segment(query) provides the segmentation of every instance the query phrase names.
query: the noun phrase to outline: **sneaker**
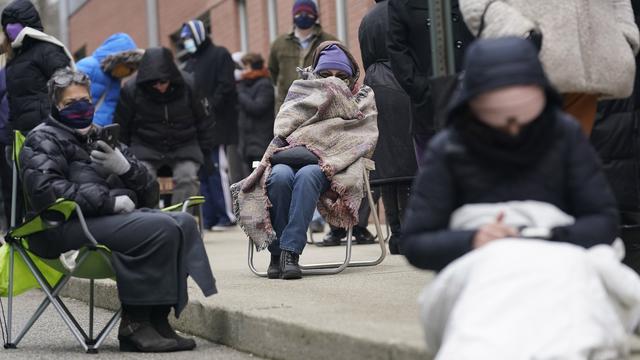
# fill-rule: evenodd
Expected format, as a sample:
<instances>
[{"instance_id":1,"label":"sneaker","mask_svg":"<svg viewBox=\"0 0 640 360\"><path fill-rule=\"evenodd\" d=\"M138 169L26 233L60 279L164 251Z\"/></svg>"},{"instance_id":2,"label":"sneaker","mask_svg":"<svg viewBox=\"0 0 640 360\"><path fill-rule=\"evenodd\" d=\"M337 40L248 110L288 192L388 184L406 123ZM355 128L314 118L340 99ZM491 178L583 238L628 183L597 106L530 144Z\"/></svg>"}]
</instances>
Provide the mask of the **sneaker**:
<instances>
[{"instance_id":1,"label":"sneaker","mask_svg":"<svg viewBox=\"0 0 640 360\"><path fill-rule=\"evenodd\" d=\"M338 246L341 244L341 240L346 237L346 230L342 229L332 229L324 236L323 241L323 246Z\"/></svg>"},{"instance_id":2,"label":"sneaker","mask_svg":"<svg viewBox=\"0 0 640 360\"><path fill-rule=\"evenodd\" d=\"M302 272L299 266L299 255L293 252L284 250L286 251L282 251L280 258L280 264L281 278L286 280L295 279L300 279L302 276Z\"/></svg>"},{"instance_id":3,"label":"sneaker","mask_svg":"<svg viewBox=\"0 0 640 360\"><path fill-rule=\"evenodd\" d=\"M219 232L228 231L234 229L236 225L235 223L222 223L215 225L210 228L210 231L215 232Z\"/></svg>"},{"instance_id":4,"label":"sneaker","mask_svg":"<svg viewBox=\"0 0 640 360\"><path fill-rule=\"evenodd\" d=\"M358 226L353 227L353 235L355 238L355 242L358 244L372 244L376 243L375 237L367 228Z\"/></svg>"},{"instance_id":5,"label":"sneaker","mask_svg":"<svg viewBox=\"0 0 640 360\"><path fill-rule=\"evenodd\" d=\"M277 255L271 255L271 258L269 266L267 272L267 277L270 279L276 279L280 278L281 274L280 263L280 255L276 256Z\"/></svg>"}]
</instances>

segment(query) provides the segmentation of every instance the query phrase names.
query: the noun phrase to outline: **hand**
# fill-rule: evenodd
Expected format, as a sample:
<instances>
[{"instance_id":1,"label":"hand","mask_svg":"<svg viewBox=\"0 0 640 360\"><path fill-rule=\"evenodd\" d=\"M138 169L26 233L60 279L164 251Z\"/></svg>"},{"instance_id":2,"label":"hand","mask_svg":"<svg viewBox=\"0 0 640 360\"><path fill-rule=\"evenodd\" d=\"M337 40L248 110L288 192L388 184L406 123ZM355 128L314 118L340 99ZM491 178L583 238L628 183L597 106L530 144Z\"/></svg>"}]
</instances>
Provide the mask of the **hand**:
<instances>
[{"instance_id":1,"label":"hand","mask_svg":"<svg viewBox=\"0 0 640 360\"><path fill-rule=\"evenodd\" d=\"M118 175L122 175L129 171L131 166L129 162L118 148L114 149L100 139L96 144L99 150L93 150L90 155L92 161L112 173Z\"/></svg>"},{"instance_id":2,"label":"hand","mask_svg":"<svg viewBox=\"0 0 640 360\"><path fill-rule=\"evenodd\" d=\"M135 205L134 203L129 196L125 195L120 195L115 197L114 210L115 213L129 213L135 210Z\"/></svg>"},{"instance_id":3,"label":"hand","mask_svg":"<svg viewBox=\"0 0 640 360\"><path fill-rule=\"evenodd\" d=\"M482 246L492 241L499 239L518 236L518 231L514 228L503 224L504 217L504 213L500 212L496 218L495 222L483 226L479 228L473 238L472 245L474 249Z\"/></svg>"}]
</instances>

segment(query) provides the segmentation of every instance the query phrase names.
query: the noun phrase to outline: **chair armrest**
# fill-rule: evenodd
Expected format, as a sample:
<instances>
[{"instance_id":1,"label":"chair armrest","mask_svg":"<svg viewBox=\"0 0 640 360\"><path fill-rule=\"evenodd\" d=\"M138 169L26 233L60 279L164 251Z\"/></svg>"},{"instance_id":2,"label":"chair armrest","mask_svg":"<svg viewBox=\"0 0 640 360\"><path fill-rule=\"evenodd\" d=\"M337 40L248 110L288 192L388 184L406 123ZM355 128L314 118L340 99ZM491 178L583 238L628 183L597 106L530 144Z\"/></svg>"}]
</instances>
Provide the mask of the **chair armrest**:
<instances>
[{"instance_id":1,"label":"chair armrest","mask_svg":"<svg viewBox=\"0 0 640 360\"><path fill-rule=\"evenodd\" d=\"M205 198L202 196L192 196L183 202L171 205L160 210L166 212L185 211L190 208L201 205L205 202Z\"/></svg>"},{"instance_id":2,"label":"chair armrest","mask_svg":"<svg viewBox=\"0 0 640 360\"><path fill-rule=\"evenodd\" d=\"M75 202L64 199L59 199L51 205L26 221L10 230L8 236L15 238L20 238L35 234L58 226L69 219L75 210L77 205Z\"/></svg>"}]
</instances>

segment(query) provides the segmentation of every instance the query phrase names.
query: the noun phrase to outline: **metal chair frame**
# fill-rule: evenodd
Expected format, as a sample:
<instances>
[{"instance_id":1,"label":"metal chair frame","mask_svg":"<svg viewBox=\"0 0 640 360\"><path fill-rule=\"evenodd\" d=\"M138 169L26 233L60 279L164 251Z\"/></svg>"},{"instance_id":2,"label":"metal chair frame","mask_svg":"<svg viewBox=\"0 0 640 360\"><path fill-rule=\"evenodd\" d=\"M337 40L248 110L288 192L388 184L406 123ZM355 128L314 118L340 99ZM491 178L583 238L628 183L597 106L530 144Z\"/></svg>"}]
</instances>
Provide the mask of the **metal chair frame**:
<instances>
[{"instance_id":1,"label":"metal chair frame","mask_svg":"<svg viewBox=\"0 0 640 360\"><path fill-rule=\"evenodd\" d=\"M347 233L347 241L344 260L341 262L317 263L313 264L299 265L304 275L326 275L337 274L343 271L348 267L359 267L374 266L380 264L385 258L387 253L385 241L382 240L382 231L378 214L374 211L374 221L379 245L380 245L381 254L377 259L371 260L351 261L352 249L352 235L353 227L349 227ZM267 277L267 272L258 271L254 263L254 247L252 242L249 238L248 243L248 265L251 272L260 277ZM368 170L366 168L363 173L367 200L368 200L372 209L376 208L373 199L369 178Z\"/></svg>"}]
</instances>

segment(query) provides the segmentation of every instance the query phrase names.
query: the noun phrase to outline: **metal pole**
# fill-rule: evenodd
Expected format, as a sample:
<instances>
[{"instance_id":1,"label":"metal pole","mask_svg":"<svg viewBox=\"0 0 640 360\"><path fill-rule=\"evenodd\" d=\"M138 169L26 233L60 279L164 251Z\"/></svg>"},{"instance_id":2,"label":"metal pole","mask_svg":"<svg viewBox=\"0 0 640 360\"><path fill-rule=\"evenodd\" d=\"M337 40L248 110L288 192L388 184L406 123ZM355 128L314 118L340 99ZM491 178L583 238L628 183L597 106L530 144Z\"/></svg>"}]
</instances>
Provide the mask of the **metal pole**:
<instances>
[{"instance_id":1,"label":"metal pole","mask_svg":"<svg viewBox=\"0 0 640 360\"><path fill-rule=\"evenodd\" d=\"M248 36L248 32L247 13L246 4L245 0L238 0L237 2L239 19L240 31L240 47L242 52L248 52L249 48L248 43L249 43Z\"/></svg>"},{"instance_id":2,"label":"metal pole","mask_svg":"<svg viewBox=\"0 0 640 360\"><path fill-rule=\"evenodd\" d=\"M69 13L68 0L59 0L58 6L59 12L59 22L60 40L68 49L69 45L69 40L68 21Z\"/></svg>"},{"instance_id":3,"label":"metal pole","mask_svg":"<svg viewBox=\"0 0 640 360\"><path fill-rule=\"evenodd\" d=\"M433 76L438 77L448 75L455 73L455 68L453 50L453 40L451 22L451 4L450 0L429 0L429 16L431 25L431 51Z\"/></svg>"},{"instance_id":4,"label":"metal pole","mask_svg":"<svg viewBox=\"0 0 640 360\"><path fill-rule=\"evenodd\" d=\"M159 46L158 16L157 0L146 0L147 23L147 27L148 43L149 47L155 47Z\"/></svg>"},{"instance_id":5,"label":"metal pole","mask_svg":"<svg viewBox=\"0 0 640 360\"><path fill-rule=\"evenodd\" d=\"M270 42L275 41L278 36L278 24L277 9L277 5L276 0L268 0L268 16L269 34Z\"/></svg>"},{"instance_id":6,"label":"metal pole","mask_svg":"<svg viewBox=\"0 0 640 360\"><path fill-rule=\"evenodd\" d=\"M346 46L348 47L348 38L347 17L346 4L346 0L336 0L336 30L338 39Z\"/></svg>"}]
</instances>

